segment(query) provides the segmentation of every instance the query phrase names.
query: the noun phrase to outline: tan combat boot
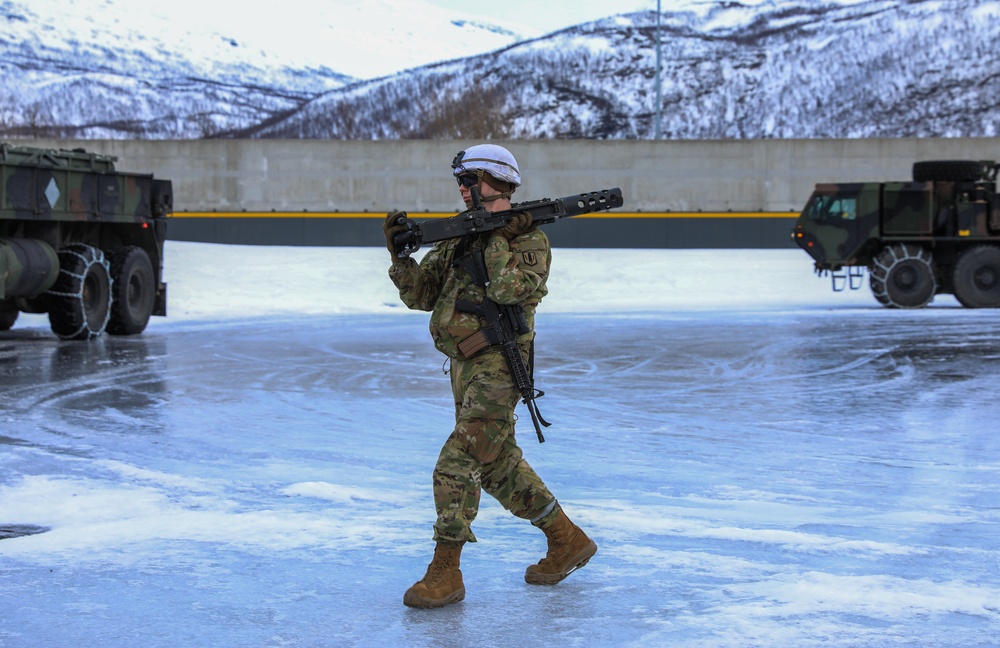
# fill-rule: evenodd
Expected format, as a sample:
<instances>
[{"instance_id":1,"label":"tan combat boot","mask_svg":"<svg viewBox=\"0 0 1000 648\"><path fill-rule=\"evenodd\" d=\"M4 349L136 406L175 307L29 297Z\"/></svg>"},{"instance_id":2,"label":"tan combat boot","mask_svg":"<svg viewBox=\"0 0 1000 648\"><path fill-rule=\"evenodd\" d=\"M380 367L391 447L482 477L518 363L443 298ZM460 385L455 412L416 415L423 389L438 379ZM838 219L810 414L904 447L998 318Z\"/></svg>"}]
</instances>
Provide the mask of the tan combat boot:
<instances>
[{"instance_id":1,"label":"tan combat boot","mask_svg":"<svg viewBox=\"0 0 1000 648\"><path fill-rule=\"evenodd\" d=\"M587 564L597 551L597 545L560 510L554 522L543 530L548 541L547 555L536 564L528 567L525 573L525 581L530 584L554 584L561 581L574 571Z\"/></svg>"},{"instance_id":2,"label":"tan combat boot","mask_svg":"<svg viewBox=\"0 0 1000 648\"><path fill-rule=\"evenodd\" d=\"M461 572L459 568L463 542L437 542L433 558L423 578L408 589L404 594L403 601L406 606L417 608L435 608L463 600L465 596L465 590Z\"/></svg>"}]
</instances>

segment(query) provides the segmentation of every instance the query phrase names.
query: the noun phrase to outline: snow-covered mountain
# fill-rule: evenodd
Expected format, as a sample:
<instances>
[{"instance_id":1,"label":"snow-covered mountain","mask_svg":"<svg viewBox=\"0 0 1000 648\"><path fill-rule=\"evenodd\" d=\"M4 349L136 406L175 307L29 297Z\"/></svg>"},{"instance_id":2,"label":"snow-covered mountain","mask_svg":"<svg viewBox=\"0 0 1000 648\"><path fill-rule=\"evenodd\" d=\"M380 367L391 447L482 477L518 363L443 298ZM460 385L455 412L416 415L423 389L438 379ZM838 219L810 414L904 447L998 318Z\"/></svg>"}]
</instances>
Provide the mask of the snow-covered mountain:
<instances>
[{"instance_id":1,"label":"snow-covered mountain","mask_svg":"<svg viewBox=\"0 0 1000 648\"><path fill-rule=\"evenodd\" d=\"M436 63L407 57L408 69L375 78L356 73L340 56L325 63L283 48L281 39L254 43L247 35L205 31L211 49L179 38L155 37L147 30L100 45L79 35L62 46L29 29L33 23L25 3L0 0L0 15L22 28L20 41L2 38L0 64L8 89L7 132L96 137L485 138L648 138L654 135L657 21L654 11L615 16L540 36L474 19L439 16L423 34L446 27L471 39L458 45L455 59ZM670 3L661 18L661 134L668 139L985 136L1000 135L1000 63L1000 0L758 0L752 3L690 0ZM396 37L389 33L383 49L398 56ZM18 125L28 115L36 124Z\"/></svg>"},{"instance_id":2,"label":"snow-covered mountain","mask_svg":"<svg viewBox=\"0 0 1000 648\"><path fill-rule=\"evenodd\" d=\"M661 20L662 92L661 125L663 137L672 139L951 136L994 136L1000 133L1000 58L995 54L1000 37L1000 2L993 0L870 0L851 4L800 1L767 3L752 7L735 2L691 4L692 10L665 14ZM656 13L643 12L596 21L480 56L430 66L380 80L351 84L317 98L282 121L247 133L254 136L335 138L378 137L648 138L654 133L656 48Z\"/></svg>"},{"instance_id":3,"label":"snow-covered mountain","mask_svg":"<svg viewBox=\"0 0 1000 648\"><path fill-rule=\"evenodd\" d=\"M173 0L167 4L133 0L0 0L0 134L127 138L193 138L217 136L239 129L257 127L288 115L311 98L354 81L381 76L441 60L485 52L540 34L540 30L504 20L486 21L478 13L455 14L420 0L284 0L279 3L241 3L234 0Z\"/></svg>"}]
</instances>

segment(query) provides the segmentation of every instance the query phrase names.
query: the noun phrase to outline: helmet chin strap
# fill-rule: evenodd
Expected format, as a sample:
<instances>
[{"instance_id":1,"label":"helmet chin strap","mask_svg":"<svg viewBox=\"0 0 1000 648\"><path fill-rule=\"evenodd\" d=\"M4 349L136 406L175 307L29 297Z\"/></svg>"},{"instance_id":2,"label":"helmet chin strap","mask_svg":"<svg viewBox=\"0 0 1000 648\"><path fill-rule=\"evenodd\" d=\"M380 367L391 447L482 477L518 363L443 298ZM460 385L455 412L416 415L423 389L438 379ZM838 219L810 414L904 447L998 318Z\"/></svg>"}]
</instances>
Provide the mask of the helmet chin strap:
<instances>
[{"instance_id":1,"label":"helmet chin strap","mask_svg":"<svg viewBox=\"0 0 1000 648\"><path fill-rule=\"evenodd\" d=\"M490 183L484 180L485 173L483 169L478 169L475 171L478 181L476 186L481 202L490 202L502 199L510 199L513 192L509 191L503 192L489 196L483 196L482 189L484 182L492 187L490 188L497 189Z\"/></svg>"},{"instance_id":2,"label":"helmet chin strap","mask_svg":"<svg viewBox=\"0 0 1000 648\"><path fill-rule=\"evenodd\" d=\"M481 168L475 171L477 178L477 183L475 187L475 193L478 197L480 203L491 202L497 200L501 196L495 195L487 196L483 196L482 189L484 182L484 172ZM473 198L474 203L478 201ZM471 193L471 187L470 189L470 195Z\"/></svg>"}]
</instances>

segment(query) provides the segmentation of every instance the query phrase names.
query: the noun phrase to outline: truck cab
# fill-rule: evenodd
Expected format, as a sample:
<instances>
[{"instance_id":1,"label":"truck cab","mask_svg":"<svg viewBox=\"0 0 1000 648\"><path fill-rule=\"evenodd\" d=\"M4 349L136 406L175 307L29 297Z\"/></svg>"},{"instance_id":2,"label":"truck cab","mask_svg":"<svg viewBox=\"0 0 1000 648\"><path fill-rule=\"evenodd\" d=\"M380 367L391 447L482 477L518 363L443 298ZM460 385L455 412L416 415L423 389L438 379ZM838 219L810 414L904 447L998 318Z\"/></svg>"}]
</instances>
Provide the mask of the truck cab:
<instances>
[{"instance_id":1,"label":"truck cab","mask_svg":"<svg viewBox=\"0 0 1000 648\"><path fill-rule=\"evenodd\" d=\"M831 273L835 290L839 280L854 287L865 269L870 272L870 284L878 302L890 307L913 308L925 306L937 293L953 294L966 307L1000 307L1000 199L995 188L999 165L991 161L943 161L915 162L912 180L859 183L818 183L791 232L792 241L808 253L818 274Z\"/></svg>"}]
</instances>

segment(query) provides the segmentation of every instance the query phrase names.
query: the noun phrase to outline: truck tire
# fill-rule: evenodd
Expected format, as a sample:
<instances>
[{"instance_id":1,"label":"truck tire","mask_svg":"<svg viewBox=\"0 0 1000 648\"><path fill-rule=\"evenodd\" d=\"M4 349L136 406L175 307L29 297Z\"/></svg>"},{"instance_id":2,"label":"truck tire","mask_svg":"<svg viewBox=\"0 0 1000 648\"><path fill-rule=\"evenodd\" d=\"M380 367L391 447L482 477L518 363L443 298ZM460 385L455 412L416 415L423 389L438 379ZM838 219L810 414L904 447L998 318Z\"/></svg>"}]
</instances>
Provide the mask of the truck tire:
<instances>
[{"instance_id":1,"label":"truck tire","mask_svg":"<svg viewBox=\"0 0 1000 648\"><path fill-rule=\"evenodd\" d=\"M6 331L11 329L18 318L19 310L1 302L0 303L0 331Z\"/></svg>"},{"instance_id":2,"label":"truck tire","mask_svg":"<svg viewBox=\"0 0 1000 648\"><path fill-rule=\"evenodd\" d=\"M112 295L109 265L102 251L89 245L76 243L66 246L59 251L60 270L58 279L47 293L50 326L53 332L62 339L89 339L97 337L105 330L110 316Z\"/></svg>"},{"instance_id":3,"label":"truck tire","mask_svg":"<svg viewBox=\"0 0 1000 648\"><path fill-rule=\"evenodd\" d=\"M961 254L955 266L953 277L953 285L954 295L962 305L968 308L1000 308L1000 248L992 245L980 245L969 249Z\"/></svg>"},{"instance_id":4,"label":"truck tire","mask_svg":"<svg viewBox=\"0 0 1000 648\"><path fill-rule=\"evenodd\" d=\"M112 297L110 318L106 329L109 334L118 335L135 335L143 332L153 311L155 299L155 278L151 262L148 255L142 248L131 246L112 250L108 256L112 286Z\"/></svg>"},{"instance_id":5,"label":"truck tire","mask_svg":"<svg viewBox=\"0 0 1000 648\"><path fill-rule=\"evenodd\" d=\"M914 163L912 170L914 182L944 181L951 182L976 181L982 179L983 173L983 164L976 161L954 160L942 160L940 161L926 161Z\"/></svg>"},{"instance_id":6,"label":"truck tire","mask_svg":"<svg viewBox=\"0 0 1000 648\"><path fill-rule=\"evenodd\" d=\"M919 245L898 243L885 248L874 260L870 268L870 287L875 298L884 305L891 308L922 308L932 300L937 290L937 282L931 253Z\"/></svg>"}]
</instances>

